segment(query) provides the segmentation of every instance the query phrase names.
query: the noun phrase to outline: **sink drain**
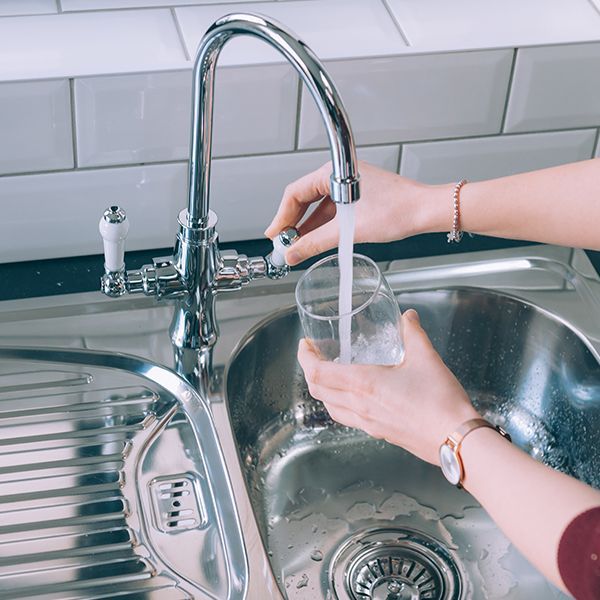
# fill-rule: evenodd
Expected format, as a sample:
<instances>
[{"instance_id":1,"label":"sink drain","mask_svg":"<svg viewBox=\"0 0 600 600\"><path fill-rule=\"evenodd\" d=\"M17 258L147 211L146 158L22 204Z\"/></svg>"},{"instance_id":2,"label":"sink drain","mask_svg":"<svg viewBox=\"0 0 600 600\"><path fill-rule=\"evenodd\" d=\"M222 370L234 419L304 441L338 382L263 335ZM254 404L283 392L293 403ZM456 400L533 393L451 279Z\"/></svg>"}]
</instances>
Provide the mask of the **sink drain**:
<instances>
[{"instance_id":1,"label":"sink drain","mask_svg":"<svg viewBox=\"0 0 600 600\"><path fill-rule=\"evenodd\" d=\"M446 548L433 538L420 532L406 528L393 528L364 531L352 537L338 551L332 560L330 572L330 583L336 598L358 600L458 600L461 596L461 573L456 563Z\"/></svg>"},{"instance_id":2,"label":"sink drain","mask_svg":"<svg viewBox=\"0 0 600 600\"><path fill-rule=\"evenodd\" d=\"M149 484L152 492L155 522L159 530L166 533L170 533L179 531L204 527L207 522L206 510L202 501L196 476L189 474L176 475L156 478Z\"/></svg>"}]
</instances>

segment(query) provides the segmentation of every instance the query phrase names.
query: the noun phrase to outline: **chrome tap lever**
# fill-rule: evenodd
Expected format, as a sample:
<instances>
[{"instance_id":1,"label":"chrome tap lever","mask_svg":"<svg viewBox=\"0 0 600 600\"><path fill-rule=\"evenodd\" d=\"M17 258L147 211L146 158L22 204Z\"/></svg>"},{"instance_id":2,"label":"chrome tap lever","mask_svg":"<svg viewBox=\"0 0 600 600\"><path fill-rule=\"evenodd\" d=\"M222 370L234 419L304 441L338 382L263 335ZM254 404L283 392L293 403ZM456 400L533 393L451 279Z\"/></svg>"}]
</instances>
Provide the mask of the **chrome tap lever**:
<instances>
[{"instance_id":1,"label":"chrome tap lever","mask_svg":"<svg viewBox=\"0 0 600 600\"><path fill-rule=\"evenodd\" d=\"M105 272L101 279L101 289L107 296L116 297L123 295L127 290L127 275L124 260L125 241L129 228L129 223L125 211L117 206L111 206L105 210L99 224L99 230L103 240L105 261L104 266Z\"/></svg>"},{"instance_id":2,"label":"chrome tap lever","mask_svg":"<svg viewBox=\"0 0 600 600\"><path fill-rule=\"evenodd\" d=\"M234 250L225 250L220 252L220 259L221 265L216 276L216 287L218 291L224 291L237 290L251 281L257 279L264 278L267 274L267 261L261 257L248 257L243 254L239 254Z\"/></svg>"},{"instance_id":3,"label":"chrome tap lever","mask_svg":"<svg viewBox=\"0 0 600 600\"><path fill-rule=\"evenodd\" d=\"M159 300L166 298L178 298L188 293L183 283L180 275L173 263L172 257L152 258L153 263L142 266L140 270L131 270L126 272L127 290L130 294L143 293L147 296L152 296Z\"/></svg>"}]
</instances>

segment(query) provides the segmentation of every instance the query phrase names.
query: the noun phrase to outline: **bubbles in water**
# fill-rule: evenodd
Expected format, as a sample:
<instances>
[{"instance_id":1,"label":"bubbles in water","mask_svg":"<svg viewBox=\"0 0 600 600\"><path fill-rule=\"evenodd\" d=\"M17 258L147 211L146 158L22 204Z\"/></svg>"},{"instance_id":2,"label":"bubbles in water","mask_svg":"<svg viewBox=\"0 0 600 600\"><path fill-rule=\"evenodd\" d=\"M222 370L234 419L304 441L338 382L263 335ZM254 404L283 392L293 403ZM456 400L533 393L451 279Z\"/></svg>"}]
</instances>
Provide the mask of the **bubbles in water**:
<instances>
[{"instance_id":1,"label":"bubbles in water","mask_svg":"<svg viewBox=\"0 0 600 600\"><path fill-rule=\"evenodd\" d=\"M399 328L390 322L376 328L376 332L368 338L362 333L358 335L352 346L352 362L358 364L366 364L395 365L400 363L403 357L403 348Z\"/></svg>"},{"instance_id":2,"label":"bubbles in water","mask_svg":"<svg viewBox=\"0 0 600 600\"><path fill-rule=\"evenodd\" d=\"M400 332L394 324L390 323L386 323L381 326L377 326L375 332L372 332L368 338L364 334L360 333L352 343L351 354L351 362L355 364L394 365L399 364L402 360L404 353ZM339 357L332 362L341 362Z\"/></svg>"}]
</instances>

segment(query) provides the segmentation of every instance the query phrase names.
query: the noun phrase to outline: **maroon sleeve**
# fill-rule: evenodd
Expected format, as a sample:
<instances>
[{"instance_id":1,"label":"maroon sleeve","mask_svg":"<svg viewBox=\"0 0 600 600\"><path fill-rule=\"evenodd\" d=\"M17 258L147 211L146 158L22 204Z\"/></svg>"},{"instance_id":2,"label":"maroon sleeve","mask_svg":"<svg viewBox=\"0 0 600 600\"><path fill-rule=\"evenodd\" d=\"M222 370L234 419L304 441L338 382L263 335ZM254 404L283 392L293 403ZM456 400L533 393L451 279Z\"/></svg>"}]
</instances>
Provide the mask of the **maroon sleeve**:
<instances>
[{"instance_id":1,"label":"maroon sleeve","mask_svg":"<svg viewBox=\"0 0 600 600\"><path fill-rule=\"evenodd\" d=\"M560 541L558 551L558 566L561 577L567 588L576 600L600 600L600 506L581 514L572 521L565 530Z\"/></svg>"}]
</instances>

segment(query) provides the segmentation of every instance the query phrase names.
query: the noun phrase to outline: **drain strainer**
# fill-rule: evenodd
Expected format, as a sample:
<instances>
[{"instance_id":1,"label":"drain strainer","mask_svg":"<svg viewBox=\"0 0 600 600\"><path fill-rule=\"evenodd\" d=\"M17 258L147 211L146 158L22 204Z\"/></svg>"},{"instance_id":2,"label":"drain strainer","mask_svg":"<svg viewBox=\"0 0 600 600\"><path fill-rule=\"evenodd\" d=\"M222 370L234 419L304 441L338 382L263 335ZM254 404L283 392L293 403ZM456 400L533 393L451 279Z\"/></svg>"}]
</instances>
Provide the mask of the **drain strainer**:
<instances>
[{"instance_id":1,"label":"drain strainer","mask_svg":"<svg viewBox=\"0 0 600 600\"><path fill-rule=\"evenodd\" d=\"M150 484L152 495L154 511L154 521L159 530L168 533L184 530L204 527L207 523L206 510L202 501L196 476L191 474L183 474L171 476L154 478Z\"/></svg>"},{"instance_id":2,"label":"drain strainer","mask_svg":"<svg viewBox=\"0 0 600 600\"><path fill-rule=\"evenodd\" d=\"M447 549L431 536L406 528L389 528L364 531L352 537L341 547L333 558L330 570L330 584L335 598L340 600L349 598L353 600L459 600L461 596L461 571Z\"/></svg>"}]
</instances>

